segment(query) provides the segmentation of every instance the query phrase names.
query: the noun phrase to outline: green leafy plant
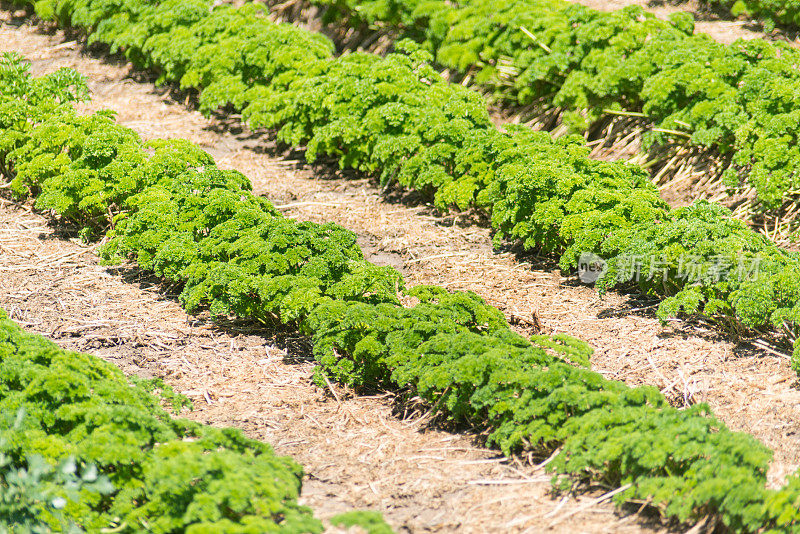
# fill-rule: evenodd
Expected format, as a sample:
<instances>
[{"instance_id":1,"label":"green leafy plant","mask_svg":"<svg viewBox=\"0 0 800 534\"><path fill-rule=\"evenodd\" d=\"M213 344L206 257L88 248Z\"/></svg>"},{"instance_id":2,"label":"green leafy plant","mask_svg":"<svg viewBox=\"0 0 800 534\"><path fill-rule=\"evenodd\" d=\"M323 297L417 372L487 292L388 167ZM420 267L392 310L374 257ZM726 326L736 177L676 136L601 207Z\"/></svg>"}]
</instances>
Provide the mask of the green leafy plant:
<instances>
[{"instance_id":1,"label":"green leafy plant","mask_svg":"<svg viewBox=\"0 0 800 534\"><path fill-rule=\"evenodd\" d=\"M392 534L392 530L379 513L368 511L356 511L352 512L347 512L333 517L330 521L332 525L347 528L358 526L368 534Z\"/></svg>"},{"instance_id":2,"label":"green leafy plant","mask_svg":"<svg viewBox=\"0 0 800 534\"><path fill-rule=\"evenodd\" d=\"M74 458L66 458L54 467L40 455L34 454L18 459L0 452L0 533L45 534L53 532L52 526L65 533L77 533L84 532L73 522L68 520L62 511L68 503L79 501L81 492L86 491L99 495L107 495L113 492L113 486L105 475L100 474L95 466L90 464L80 472ZM10 414L5 414L0 433L0 448L6 450L8 436L22 429L26 411L22 406L11 421Z\"/></svg>"},{"instance_id":3,"label":"green leafy plant","mask_svg":"<svg viewBox=\"0 0 800 534\"><path fill-rule=\"evenodd\" d=\"M289 459L275 456L269 445L245 438L239 430L211 428L185 420L173 419L160 407L160 401L139 384L127 380L117 368L93 356L65 351L41 337L24 333L0 311L0 409L3 414L24 413L12 424L0 425L0 519L37 532L80 529L91 532L110 527L120 532L319 532L322 526L307 509L297 504L302 474L300 467Z\"/></svg>"}]
</instances>

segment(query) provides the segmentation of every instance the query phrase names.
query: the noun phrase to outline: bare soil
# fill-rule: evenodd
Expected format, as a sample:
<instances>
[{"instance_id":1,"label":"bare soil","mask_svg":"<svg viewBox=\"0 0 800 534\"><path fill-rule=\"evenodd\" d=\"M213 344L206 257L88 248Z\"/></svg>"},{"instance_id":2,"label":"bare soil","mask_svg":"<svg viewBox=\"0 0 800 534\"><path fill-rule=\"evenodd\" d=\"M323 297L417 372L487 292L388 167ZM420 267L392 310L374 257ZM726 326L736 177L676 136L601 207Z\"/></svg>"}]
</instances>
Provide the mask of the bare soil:
<instances>
[{"instance_id":1,"label":"bare soil","mask_svg":"<svg viewBox=\"0 0 800 534\"><path fill-rule=\"evenodd\" d=\"M93 352L121 366L128 373L163 376L196 402L192 417L211 424L239 426L253 437L272 442L280 453L293 455L308 471L303 499L323 518L351 507L381 509L395 528L413 532L509 532L513 531L628 532L661 528L640 515L618 515L608 503L592 504L603 490L554 499L540 468L478 448L469 433L453 434L428 427L424 419L397 417L392 396L354 397L335 385L339 399L311 385L307 341L286 332L268 332L243 322L217 326L200 317L187 317L166 289L135 270L99 267L92 250L58 233L40 215L5 205L0 216L0 305L26 326L67 347ZM110 108L118 112L119 121L148 137L186 137L206 148L222 166L238 169L250 178L256 191L269 197L292 218L336 222L358 233L372 260L400 267L409 284L434 283L456 290L472 290L503 311L522 333L566 332L594 345L593 368L611 379L658 386L677 406L706 401L731 428L752 433L776 452L769 480L777 485L800 465L800 392L785 353L723 336L706 325L676 320L662 327L652 315L656 304L613 293L601 299L593 290L562 276L542 259L492 251L489 232L468 215L439 217L427 203L408 195L386 196L369 181L305 165L299 153L277 158L271 138L238 130L235 122L203 118L148 82L121 60L99 59L59 32L47 35L26 24L19 26L5 22L0 27L0 51L17 50L30 59L37 74L66 65L88 75L94 100L86 109Z\"/></svg>"}]
</instances>

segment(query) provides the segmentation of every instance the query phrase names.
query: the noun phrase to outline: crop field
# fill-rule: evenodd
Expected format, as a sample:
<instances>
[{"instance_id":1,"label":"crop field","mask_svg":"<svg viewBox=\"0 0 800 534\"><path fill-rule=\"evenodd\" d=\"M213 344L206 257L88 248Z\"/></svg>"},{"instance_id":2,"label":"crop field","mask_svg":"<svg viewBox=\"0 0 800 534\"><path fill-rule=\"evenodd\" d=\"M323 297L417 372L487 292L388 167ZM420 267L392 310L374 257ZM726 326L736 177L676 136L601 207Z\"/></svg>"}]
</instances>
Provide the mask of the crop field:
<instances>
[{"instance_id":1,"label":"crop field","mask_svg":"<svg viewBox=\"0 0 800 534\"><path fill-rule=\"evenodd\" d=\"M447 532L800 533L800 9L792 0L649 2L645 0L297 0L282 2L183 0L16 0L0 3L0 533L334 533Z\"/></svg>"}]
</instances>

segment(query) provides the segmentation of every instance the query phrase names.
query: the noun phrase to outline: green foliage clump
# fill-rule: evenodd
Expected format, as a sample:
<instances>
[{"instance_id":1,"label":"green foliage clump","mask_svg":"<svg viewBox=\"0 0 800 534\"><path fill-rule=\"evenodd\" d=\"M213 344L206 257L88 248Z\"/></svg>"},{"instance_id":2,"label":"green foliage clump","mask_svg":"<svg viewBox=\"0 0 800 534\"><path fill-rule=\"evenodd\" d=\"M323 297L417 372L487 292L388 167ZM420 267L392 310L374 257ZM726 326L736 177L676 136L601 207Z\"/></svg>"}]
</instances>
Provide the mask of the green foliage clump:
<instances>
[{"instance_id":1,"label":"green foliage clump","mask_svg":"<svg viewBox=\"0 0 800 534\"><path fill-rule=\"evenodd\" d=\"M31 525L32 532L56 530L69 523L73 528L93 532L109 527L121 532L319 532L322 526L307 509L297 504L303 471L289 459L275 456L270 446L244 437L239 430L210 428L187 420L173 419L160 407L160 400L141 386L127 380L117 368L93 356L66 351L40 337L23 332L3 315L0 319L0 414L23 414L11 424L5 420L0 427L0 456L3 466L0 487L0 522L20 519ZM27 511L18 508L24 502L31 504Z\"/></svg>"},{"instance_id":2,"label":"green foliage clump","mask_svg":"<svg viewBox=\"0 0 800 534\"><path fill-rule=\"evenodd\" d=\"M0 174L7 177L14 174L13 164L8 161L8 154L16 148L20 142L25 140L27 131L40 120L59 112L69 113L72 109L72 103L86 99L89 95L85 79L74 70L63 68L47 76L35 77L30 76L30 67L19 54L5 52L0 57L0 130L2 134L0 141Z\"/></svg>"},{"instance_id":3,"label":"green foliage clump","mask_svg":"<svg viewBox=\"0 0 800 534\"><path fill-rule=\"evenodd\" d=\"M54 531L51 527L56 526L60 532L75 534L83 532L75 523L66 519L61 510L71 501L75 502L79 500L81 491L87 491L106 496L114 490L113 486L105 475L100 475L96 467L91 464L78 473L78 467L72 458L67 458L54 467L39 455L30 455L17 460L4 454L0 454L0 532L7 533L12 532L20 534L47 534ZM20 409L11 421L10 414L4 414L3 429L20 430L25 416L25 409ZM0 435L0 443L4 440L8 430L1 430Z\"/></svg>"},{"instance_id":4,"label":"green foliage clump","mask_svg":"<svg viewBox=\"0 0 800 534\"><path fill-rule=\"evenodd\" d=\"M389 525L385 522L381 514L377 512L367 511L355 511L343 513L333 517L330 521L332 525L347 528L358 526L368 534L391 534L393 531Z\"/></svg>"},{"instance_id":5,"label":"green foliage clump","mask_svg":"<svg viewBox=\"0 0 800 534\"><path fill-rule=\"evenodd\" d=\"M264 200L249 193L249 182L236 171L222 171L210 166L201 171L189 170L131 197L128 202L129 211L118 217L116 228L108 234L113 238L103 253L107 258L134 255L140 266L168 279L185 283L180 299L189 311L207 304L213 314L253 317L265 322L272 321L293 322L308 314L319 299L355 300L372 303L388 302L397 303L397 293L403 281L397 272L368 263L357 245L355 234L332 224L320 225L283 218Z\"/></svg>"}]
</instances>

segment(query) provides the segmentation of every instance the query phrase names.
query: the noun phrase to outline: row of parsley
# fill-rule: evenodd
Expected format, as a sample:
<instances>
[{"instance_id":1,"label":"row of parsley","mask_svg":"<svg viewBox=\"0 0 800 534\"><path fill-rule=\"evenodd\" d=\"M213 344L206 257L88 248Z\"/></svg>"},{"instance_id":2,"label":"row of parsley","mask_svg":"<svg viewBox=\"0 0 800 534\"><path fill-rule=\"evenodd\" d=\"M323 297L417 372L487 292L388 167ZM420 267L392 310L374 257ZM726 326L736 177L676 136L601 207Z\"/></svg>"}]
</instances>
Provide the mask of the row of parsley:
<instances>
[{"instance_id":1,"label":"row of parsley","mask_svg":"<svg viewBox=\"0 0 800 534\"><path fill-rule=\"evenodd\" d=\"M798 199L800 160L798 117L800 86L800 51L786 43L752 39L722 45L706 34L693 34L694 22L690 13L675 13L666 20L658 19L639 5L609 12L600 11L563 0L504 0L489 3L482 0L311 0L329 8L323 19L358 27L379 27L381 32L413 38L434 55L438 64L472 80L502 103L523 106L534 104L538 110L564 109L563 119L573 132L581 132L608 114L640 115L652 121L655 127L644 134L644 147L685 139L695 146L722 152L722 166L715 171L734 192L753 186L761 203L756 212L778 210L786 201ZM764 0L770 5L791 2Z\"/></svg>"},{"instance_id":2,"label":"row of parsley","mask_svg":"<svg viewBox=\"0 0 800 534\"><path fill-rule=\"evenodd\" d=\"M574 267L582 253L595 252L609 261L597 285L600 290L629 282L631 263L636 263L640 291L664 299L657 312L662 321L681 312L702 313L737 331L776 329L794 341L800 327L800 254L782 250L732 217L726 208L704 202L671 211L640 167L592 160L578 139L556 139L518 127L500 133L489 120L484 101L473 91L445 82L428 63L429 56L407 40L397 44L399 52L382 58L360 52L334 58L332 43L324 37L290 25L270 22L264 8L250 3L240 7L212 5L206 0L125 1L89 0L40 0L34 5L40 16L85 29L91 42L108 43L112 51L122 51L139 66L157 71L162 81L177 81L181 87L199 90L200 108L207 113L226 105L241 111L243 119L253 128L276 127L280 141L305 148L309 162L323 155L338 158L340 165L379 175L383 182L395 182L431 195L440 208L479 206L490 214L496 241L517 240L526 248L559 255L562 269ZM83 212L88 222L104 213L102 206ZM794 367L800 370L800 344L796 344ZM742 50L772 45L749 43ZM628 11L615 14L628 22ZM15 187L25 190L20 176ZM644 17L647 24L663 24ZM636 32L643 39L652 33Z\"/></svg>"},{"instance_id":3,"label":"row of parsley","mask_svg":"<svg viewBox=\"0 0 800 534\"><path fill-rule=\"evenodd\" d=\"M487 442L509 453L526 450L551 459L546 467L567 487L577 479L623 489L614 498L649 503L669 518L689 522L711 514L734 532L800 531L800 476L793 476L781 490L766 489L766 474L771 452L750 435L732 432L702 404L678 411L653 387L630 388L620 382L607 380L588 368L588 345L565 335L524 337L512 332L502 314L471 293L452 293L435 286L404 287L402 276L392 269L367 263L353 233L335 225L293 221L281 215L265 199L252 195L249 181L238 172L218 169L209 155L184 139L143 142L134 132L115 123L112 112L77 115L71 101L86 93L77 74L66 70L38 79L29 77L19 57L6 56L0 64L0 144L5 178L10 178L18 193L25 191L36 197L36 206L59 214L63 220L83 223L96 236L108 231L101 254L109 261L131 258L158 275L183 285L180 300L189 312L205 306L215 315L233 314L267 323L293 325L312 338L319 380L330 377L359 388L391 387L425 399L440 416L485 432ZM114 475L128 465L98 434L104 420L84 398L62 410L68 422L49 425L60 410L36 411L44 423L43 442L55 439L51 434L71 426L74 412L87 419L86 431L70 438L89 447L94 458L106 453ZM10 381L17 389L62 398L65 370L87 358L54 350L60 363L54 367L40 357L26 378ZM186 455L172 456L172 441L153 450L170 458L157 487L172 493L175 472L210 468L206 461L184 465ZM179 440L173 446L202 454L206 432L246 448L266 449L231 432L190 426L198 441ZM178 435L188 423L166 422ZM139 445L126 448L126 454L143 454ZM401 298L417 303L405 308Z\"/></svg>"}]
</instances>

